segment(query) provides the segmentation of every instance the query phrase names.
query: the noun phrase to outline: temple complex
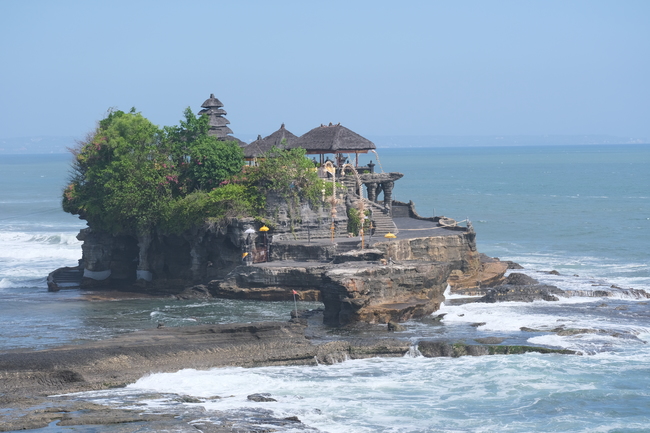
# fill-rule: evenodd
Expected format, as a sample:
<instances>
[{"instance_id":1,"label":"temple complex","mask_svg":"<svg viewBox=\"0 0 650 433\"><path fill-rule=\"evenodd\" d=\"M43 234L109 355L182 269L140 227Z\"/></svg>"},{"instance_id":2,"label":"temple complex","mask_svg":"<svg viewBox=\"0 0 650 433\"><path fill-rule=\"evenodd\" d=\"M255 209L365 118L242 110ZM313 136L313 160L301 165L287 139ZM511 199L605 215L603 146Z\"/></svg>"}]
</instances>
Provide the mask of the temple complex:
<instances>
[{"instance_id":1,"label":"temple complex","mask_svg":"<svg viewBox=\"0 0 650 433\"><path fill-rule=\"evenodd\" d=\"M503 280L507 264L499 262L484 264L476 249L475 233L469 221L464 227L449 218L418 216L414 204L394 201L392 193L395 182L403 177L403 173L375 171L375 164L359 165L358 154L377 151L374 143L340 124L319 125L298 138L282 124L279 130L242 148L249 165L264 157L273 146L287 149L302 148L313 157L314 168L333 193L312 202L295 203L279 194L267 194L262 217L233 218L224 227L208 224L194 228L182 236L161 233L144 246L133 236L117 236L90 228L83 229L77 238L83 241L81 264L73 270L81 276L81 288L93 289L131 286L158 293L192 290L193 285L211 296L240 299L291 300L294 294L304 300L322 301L324 305L323 322L334 327L356 322L383 323L425 316L439 308L447 287L487 287ZM210 134L223 141L235 141L220 101L211 94L199 114L209 116ZM72 269L61 268L49 275L48 287L54 291Z\"/></svg>"}]
</instances>

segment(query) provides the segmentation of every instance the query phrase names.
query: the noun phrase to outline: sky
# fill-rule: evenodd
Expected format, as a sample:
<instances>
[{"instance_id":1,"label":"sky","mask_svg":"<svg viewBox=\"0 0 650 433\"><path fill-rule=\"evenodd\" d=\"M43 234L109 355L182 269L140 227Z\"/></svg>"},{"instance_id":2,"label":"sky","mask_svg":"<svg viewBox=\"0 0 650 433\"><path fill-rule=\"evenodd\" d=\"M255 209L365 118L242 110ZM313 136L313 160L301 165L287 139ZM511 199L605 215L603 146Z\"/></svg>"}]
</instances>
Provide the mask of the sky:
<instances>
[{"instance_id":1,"label":"sky","mask_svg":"<svg viewBox=\"0 0 650 433\"><path fill-rule=\"evenodd\" d=\"M84 137L112 107L128 111L132 106L157 125L177 125L188 106L196 113L212 92L222 101L235 136L267 136L284 124L297 136L323 123L339 123L364 136L491 135L608 135L650 140L650 1L606 1L471 1L278 1L172 1L0 0L0 138L40 136Z\"/></svg>"}]
</instances>

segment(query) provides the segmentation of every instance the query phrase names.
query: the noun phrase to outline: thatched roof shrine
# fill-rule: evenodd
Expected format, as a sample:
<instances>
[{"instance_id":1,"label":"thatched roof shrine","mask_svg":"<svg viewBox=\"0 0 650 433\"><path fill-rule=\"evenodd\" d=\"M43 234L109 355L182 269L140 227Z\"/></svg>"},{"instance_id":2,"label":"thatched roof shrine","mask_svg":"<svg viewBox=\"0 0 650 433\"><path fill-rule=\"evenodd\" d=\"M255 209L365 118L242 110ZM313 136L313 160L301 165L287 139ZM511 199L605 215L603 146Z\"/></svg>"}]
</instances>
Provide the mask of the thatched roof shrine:
<instances>
[{"instance_id":1,"label":"thatched roof shrine","mask_svg":"<svg viewBox=\"0 0 650 433\"><path fill-rule=\"evenodd\" d=\"M298 137L285 128L284 122L279 129L265 138L258 137L258 139L252 142L244 148L244 155L246 160L251 160L259 157L266 153L273 147L282 148L283 146L283 140L286 140L283 147L289 147Z\"/></svg>"},{"instance_id":2,"label":"thatched roof shrine","mask_svg":"<svg viewBox=\"0 0 650 433\"><path fill-rule=\"evenodd\" d=\"M291 143L287 148L293 148L300 147L306 150L306 154L324 154L355 153L366 153L370 150L376 149L374 143L345 127L339 124L335 125L329 124L329 126L322 125L311 130L300 137Z\"/></svg>"},{"instance_id":3,"label":"thatched roof shrine","mask_svg":"<svg viewBox=\"0 0 650 433\"><path fill-rule=\"evenodd\" d=\"M224 105L211 93L210 97L200 106L204 108L198 112L199 115L207 115L209 118L209 129L208 134L217 137L217 139L224 141L236 141L242 147L246 145L246 143L233 136L227 135L233 132L227 125L230 123L224 116L228 113L220 107Z\"/></svg>"}]
</instances>

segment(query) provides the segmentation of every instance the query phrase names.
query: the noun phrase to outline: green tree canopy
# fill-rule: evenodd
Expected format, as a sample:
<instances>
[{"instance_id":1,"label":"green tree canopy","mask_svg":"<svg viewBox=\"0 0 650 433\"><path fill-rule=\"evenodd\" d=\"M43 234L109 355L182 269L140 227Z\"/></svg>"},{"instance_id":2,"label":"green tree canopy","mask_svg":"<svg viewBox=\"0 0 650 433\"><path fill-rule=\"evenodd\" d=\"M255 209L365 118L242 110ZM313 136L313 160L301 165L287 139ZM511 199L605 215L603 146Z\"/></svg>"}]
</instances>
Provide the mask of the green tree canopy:
<instances>
[{"instance_id":1,"label":"green tree canopy","mask_svg":"<svg viewBox=\"0 0 650 433\"><path fill-rule=\"evenodd\" d=\"M197 191L208 192L242 170L243 162L243 152L236 143L221 142L208 135L207 117L196 117L189 108L185 112L185 119L179 126L160 129L134 110L130 112L116 111L110 112L106 118L100 121L97 129L73 151L75 157L70 185L64 190L63 209L88 221L92 226L114 233L138 234L165 223L172 219L181 220L172 213L183 209L175 202Z\"/></svg>"},{"instance_id":2,"label":"green tree canopy","mask_svg":"<svg viewBox=\"0 0 650 433\"><path fill-rule=\"evenodd\" d=\"M301 201L319 202L325 185L318 177L312 162L306 157L303 149L280 150L274 147L256 166L244 168L243 151L236 142L222 142L208 134L208 117L196 117L188 107L179 126L159 128L133 109L129 112L112 111L99 124L96 130L73 151L75 158L70 183L63 193L63 209L88 221L91 226L115 234L130 234L142 239L149 238L153 229L166 233L178 233L207 221L224 221L229 218L245 216L263 217L266 196L273 192L289 202L292 220L299 218L299 206ZM326 194L331 194L331 188L326 188Z\"/></svg>"},{"instance_id":3,"label":"green tree canopy","mask_svg":"<svg viewBox=\"0 0 650 433\"><path fill-rule=\"evenodd\" d=\"M115 111L102 120L94 134L74 151L76 157L73 166L72 183L65 189L63 207L65 211L79 215L93 225L114 233L134 233L152 226L164 218L168 211L168 204L171 197L171 184L175 182L177 177L161 144L161 130L140 114L132 110L131 112Z\"/></svg>"},{"instance_id":4,"label":"green tree canopy","mask_svg":"<svg viewBox=\"0 0 650 433\"><path fill-rule=\"evenodd\" d=\"M164 128L172 151L172 158L179 169L179 184L184 193L190 193L196 190L210 191L235 174L240 172L244 161L243 152L236 141L220 141L215 137L208 135L208 116L196 117L190 108L187 108L184 113L185 120L180 122L180 126Z\"/></svg>"}]
</instances>

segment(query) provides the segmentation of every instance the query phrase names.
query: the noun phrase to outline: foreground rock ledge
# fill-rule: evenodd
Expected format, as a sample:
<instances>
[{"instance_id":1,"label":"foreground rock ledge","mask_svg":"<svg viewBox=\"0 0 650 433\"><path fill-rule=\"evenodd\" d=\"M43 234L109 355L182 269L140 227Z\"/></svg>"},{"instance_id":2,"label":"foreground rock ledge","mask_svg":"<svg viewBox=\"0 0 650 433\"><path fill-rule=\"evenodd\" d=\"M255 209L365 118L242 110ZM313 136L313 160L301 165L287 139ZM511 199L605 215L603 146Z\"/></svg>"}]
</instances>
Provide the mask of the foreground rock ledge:
<instances>
[{"instance_id":1,"label":"foreground rock ledge","mask_svg":"<svg viewBox=\"0 0 650 433\"><path fill-rule=\"evenodd\" d=\"M0 353L0 407L8 410L0 411L0 431L42 428L55 421L60 425L80 425L119 424L127 427L118 431L131 431L130 423L145 423L155 431L186 431L194 422L205 418L205 412L189 413L185 407L160 414L130 409L108 407L65 396L45 397L53 395L123 386L151 373L178 371L185 368L205 369L230 366L307 365L339 363L345 360L375 357L401 357L411 349L411 342L386 337L384 328L379 327L377 335L346 341L331 341L316 345L305 337L305 326L299 323L262 322L245 324L209 325L178 328L162 328L136 332L111 339L74 346L64 346L41 351L19 350ZM568 354L573 352L536 347L472 345L439 341L419 341L420 352L426 357L450 357L535 352ZM268 417L259 422L265 424L284 425L291 422L291 428L301 430L305 426L296 418L273 419ZM221 419L220 427L212 426L207 431L219 432L240 431L231 429L234 424L241 424L241 420ZM258 431L254 426L244 431Z\"/></svg>"},{"instance_id":2,"label":"foreground rock ledge","mask_svg":"<svg viewBox=\"0 0 650 433\"><path fill-rule=\"evenodd\" d=\"M345 359L364 358L376 356L403 356L410 347L410 342L387 339L351 343L339 341L315 345L305 338L303 325L291 323L261 322L248 324L206 325L191 327L154 329L136 332L111 339L74 346L66 346L40 351L19 350L0 353L0 395L49 395L122 386L135 381L147 374L161 372L174 372L184 368L204 369L229 366L253 367L275 365L307 365L319 363L334 363Z\"/></svg>"}]
</instances>

